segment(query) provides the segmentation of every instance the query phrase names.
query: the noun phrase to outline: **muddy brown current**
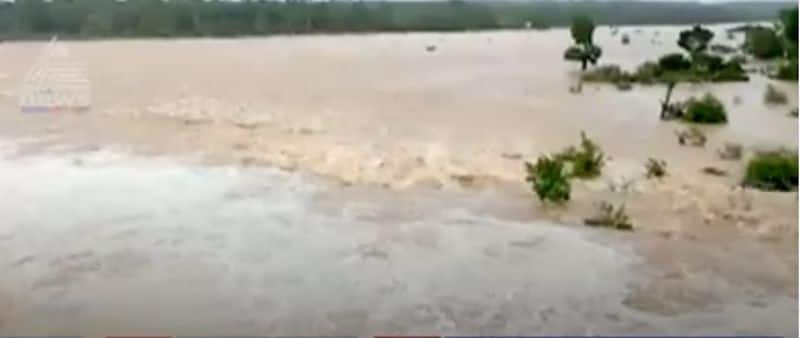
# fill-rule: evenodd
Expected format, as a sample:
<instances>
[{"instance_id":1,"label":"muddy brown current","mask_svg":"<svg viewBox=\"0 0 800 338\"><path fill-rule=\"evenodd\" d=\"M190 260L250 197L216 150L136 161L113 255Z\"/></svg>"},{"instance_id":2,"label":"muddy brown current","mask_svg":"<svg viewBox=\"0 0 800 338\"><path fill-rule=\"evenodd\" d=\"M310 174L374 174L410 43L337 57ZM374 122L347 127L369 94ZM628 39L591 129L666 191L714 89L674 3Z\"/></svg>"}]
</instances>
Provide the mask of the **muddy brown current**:
<instances>
[{"instance_id":1,"label":"muddy brown current","mask_svg":"<svg viewBox=\"0 0 800 338\"><path fill-rule=\"evenodd\" d=\"M748 334L797 336L797 193L763 193L737 187L745 161L722 161L715 151L726 142L742 143L746 156L760 149L797 147L797 121L786 115L797 103L797 84L773 83L790 96L788 105L764 105L763 93L770 80L755 73L750 83L678 85L676 99L713 92L728 106L729 124L704 128L710 139L705 148L681 147L674 134L685 125L657 119L662 86L638 86L626 93L609 86L584 84L582 94L569 93L577 78L577 66L560 59L570 39L566 29L543 31L391 34L219 39L65 42L73 58L86 65L92 88L92 110L83 114L21 114L17 105L18 86L44 46L39 42L0 43L0 138L4 139L0 169L0 265L5 276L0 284L0 334L82 334L94 336L135 333L188 335L319 334ZM574 184L573 200L565 208L542 206L523 184L522 161L578 142L581 129L601 145L610 158L602 178ZM673 42L680 27L622 27L632 38L628 47L602 26L595 35L607 61L631 69L641 62L678 49ZM625 204L637 228L632 234L584 228L581 222L601 200ZM644 179L643 162L650 157L666 159L670 176L660 181ZM707 165L725 169L727 177L707 176L699 171ZM718 25L716 41L733 45Z\"/></svg>"}]
</instances>

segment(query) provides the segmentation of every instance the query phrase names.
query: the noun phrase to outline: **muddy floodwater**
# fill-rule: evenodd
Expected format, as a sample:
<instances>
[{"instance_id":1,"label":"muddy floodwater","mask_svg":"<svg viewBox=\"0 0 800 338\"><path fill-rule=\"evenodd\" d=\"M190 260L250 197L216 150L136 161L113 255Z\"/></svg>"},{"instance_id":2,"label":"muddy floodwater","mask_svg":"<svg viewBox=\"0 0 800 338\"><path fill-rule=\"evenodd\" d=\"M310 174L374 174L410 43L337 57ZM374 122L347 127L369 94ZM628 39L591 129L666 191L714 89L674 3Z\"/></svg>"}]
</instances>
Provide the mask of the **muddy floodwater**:
<instances>
[{"instance_id":1,"label":"muddy floodwater","mask_svg":"<svg viewBox=\"0 0 800 338\"><path fill-rule=\"evenodd\" d=\"M797 298L775 291L772 259L755 260L732 253L735 263L723 260L715 269L737 269L734 280L708 272L690 272L692 263L672 272L659 265L650 266L635 243L642 240L631 234L615 235L525 218L524 205L490 191L473 194L415 191L415 202L390 192L340 188L309 178L272 169L198 166L164 159L146 160L108 151L76 152L31 156L7 149L0 164L0 187L9 198L0 206L5 221L0 228L0 251L4 272L0 296L2 333L43 335L72 334L102 336L111 332L238 335L277 332L288 334L374 334L382 332L476 334L607 334L620 332L646 334L792 334ZM673 286L652 279L672 279ZM750 255L748 243L741 250Z\"/></svg>"},{"instance_id":2,"label":"muddy floodwater","mask_svg":"<svg viewBox=\"0 0 800 338\"><path fill-rule=\"evenodd\" d=\"M720 160L716 150L728 141L743 144L746 157L759 149L797 148L797 120L787 115L798 103L796 83L776 82L755 72L747 83L677 85L676 100L713 92L728 106L728 125L703 128L709 139L705 148L679 146L674 133L687 125L658 120L664 86L637 86L626 92L607 85L584 84L580 94L569 91L578 81L579 65L561 59L571 40L566 29L542 31L295 36L231 39L123 40L62 42L73 59L84 66L91 85L91 109L84 113L20 113L20 85L44 48L45 42L7 42L0 45L0 272L0 334L97 336L131 334L218 335L523 334L723 334L797 336L797 193L770 193L738 188L745 162ZM572 201L564 207L543 206L524 184L523 161L578 143L582 129L603 148L609 158L601 178L574 183ZM601 61L628 69L678 49L675 43L680 27L644 27L598 28L594 40L605 49ZM637 230L629 233L587 228L582 223L600 200L625 204ZM669 176L662 180L646 180L642 163L651 157L667 160ZM789 96L787 105L766 105L762 95L770 82ZM715 41L737 47L742 37L729 38L718 24ZM709 176L700 171L710 165L727 172L727 176ZM622 33L630 35L630 45L620 43Z\"/></svg>"}]
</instances>

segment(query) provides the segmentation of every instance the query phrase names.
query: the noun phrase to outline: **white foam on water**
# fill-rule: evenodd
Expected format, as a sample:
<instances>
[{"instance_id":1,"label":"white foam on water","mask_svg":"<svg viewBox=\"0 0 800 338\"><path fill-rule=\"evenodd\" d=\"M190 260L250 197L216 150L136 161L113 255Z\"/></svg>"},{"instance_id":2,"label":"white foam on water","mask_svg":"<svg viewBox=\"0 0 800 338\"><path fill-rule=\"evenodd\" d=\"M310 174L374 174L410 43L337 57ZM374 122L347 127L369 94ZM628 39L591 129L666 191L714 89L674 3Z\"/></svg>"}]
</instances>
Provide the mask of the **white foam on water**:
<instances>
[{"instance_id":1,"label":"white foam on water","mask_svg":"<svg viewBox=\"0 0 800 338\"><path fill-rule=\"evenodd\" d=\"M80 158L35 156L0 161L0 191L9 198L0 205L3 265L10 267L4 275L3 290L13 297L22 315L15 321L17 329L45 318L51 323L92 331L106 327L135 329L141 327L185 328L238 327L243 319L250 322L235 332L254 333L253 329L274 326L289 331L297 324L298 333L325 332L329 329L361 332L371 326L402 325L411 328L450 329L490 325L496 316L513 316L517 326L528 321L523 314L553 308L570 313L570 307L609 297L619 298L625 287L620 281L631 260L616 250L591 242L575 231L543 224L519 224L475 215L464 209L389 226L376 219L355 216L377 206L359 206L365 210L334 216L314 210L313 196L321 187L300 176L274 170L197 167L166 160L143 160L116 154L97 152ZM463 304L481 315L435 313ZM367 317L337 318L363 312ZM80 326L91 318L93 327Z\"/></svg>"},{"instance_id":2,"label":"white foam on water","mask_svg":"<svg viewBox=\"0 0 800 338\"><path fill-rule=\"evenodd\" d=\"M0 220L0 266L5 267L0 287L0 301L10 298L8 312L0 308L0 334L47 334L64 333L101 336L113 332L167 333L176 335L333 334L375 334L381 332L463 334L565 334L703 332L736 325L723 315L710 314L702 320L645 315L622 305L631 284L643 278L639 260L626 245L601 243L593 238L597 234L537 221L520 223L475 213L467 204L442 202L442 212L389 220L396 205L339 201L342 213L323 212L314 201L318 193L334 189L304 176L267 169L198 166L167 159L143 159L112 152L100 151L83 155L33 156L0 160Z\"/></svg>"}]
</instances>

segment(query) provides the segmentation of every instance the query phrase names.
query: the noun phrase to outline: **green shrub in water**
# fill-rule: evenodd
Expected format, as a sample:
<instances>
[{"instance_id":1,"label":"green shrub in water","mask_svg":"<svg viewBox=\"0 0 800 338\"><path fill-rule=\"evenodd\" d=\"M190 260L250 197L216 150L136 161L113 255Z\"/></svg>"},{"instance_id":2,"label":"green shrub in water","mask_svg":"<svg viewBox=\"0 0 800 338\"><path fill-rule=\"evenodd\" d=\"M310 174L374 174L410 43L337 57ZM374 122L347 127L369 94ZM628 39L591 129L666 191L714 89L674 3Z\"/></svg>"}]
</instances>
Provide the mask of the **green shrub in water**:
<instances>
[{"instance_id":1,"label":"green shrub in water","mask_svg":"<svg viewBox=\"0 0 800 338\"><path fill-rule=\"evenodd\" d=\"M686 111L682 118L689 122L714 124L727 122L727 116L725 107L718 99L709 93L700 99L692 98L687 101L686 106Z\"/></svg>"},{"instance_id":2,"label":"green shrub in water","mask_svg":"<svg viewBox=\"0 0 800 338\"><path fill-rule=\"evenodd\" d=\"M723 60L720 56L704 53L698 53L693 59L695 66L699 71L707 73L714 73L720 71L723 67L725 65Z\"/></svg>"},{"instance_id":3,"label":"green shrub in water","mask_svg":"<svg viewBox=\"0 0 800 338\"><path fill-rule=\"evenodd\" d=\"M686 58L683 54L679 53L671 53L673 54L668 54L661 57L658 62L659 67L666 71L678 71L687 70L691 68L691 64L690 60Z\"/></svg>"},{"instance_id":4,"label":"green shrub in water","mask_svg":"<svg viewBox=\"0 0 800 338\"><path fill-rule=\"evenodd\" d=\"M769 191L792 191L797 189L798 183L798 157L796 152L791 152L784 150L764 152L756 154L748 163L743 183L746 186Z\"/></svg>"},{"instance_id":5,"label":"green shrub in water","mask_svg":"<svg viewBox=\"0 0 800 338\"><path fill-rule=\"evenodd\" d=\"M526 181L531 184L533 190L542 202L547 202L562 203L570 200L571 186L564 166L564 162L556 158L552 158L548 156L543 156L538 158L536 163L532 164L528 162L524 164L527 172Z\"/></svg>"},{"instance_id":6,"label":"green shrub in water","mask_svg":"<svg viewBox=\"0 0 800 338\"><path fill-rule=\"evenodd\" d=\"M746 49L757 58L762 59L769 59L778 57L783 54L783 46L779 37L773 29L765 27L757 27L747 31L746 40Z\"/></svg>"},{"instance_id":7,"label":"green shrub in water","mask_svg":"<svg viewBox=\"0 0 800 338\"><path fill-rule=\"evenodd\" d=\"M585 179L597 177L601 174L604 163L604 154L598 145L588 138L584 132L581 132L581 140L580 149L571 146L555 156L559 160L567 163L571 165L569 172L570 176Z\"/></svg>"},{"instance_id":8,"label":"green shrub in water","mask_svg":"<svg viewBox=\"0 0 800 338\"><path fill-rule=\"evenodd\" d=\"M713 76L711 81L720 82L747 81L749 81L749 77L746 73L742 66L740 61L732 58L729 62L723 63L721 69L717 70Z\"/></svg>"},{"instance_id":9,"label":"green shrub in water","mask_svg":"<svg viewBox=\"0 0 800 338\"><path fill-rule=\"evenodd\" d=\"M642 83L650 84L658 81L663 72L661 68L657 63L651 62L645 62L638 67L634 76L636 80Z\"/></svg>"}]
</instances>

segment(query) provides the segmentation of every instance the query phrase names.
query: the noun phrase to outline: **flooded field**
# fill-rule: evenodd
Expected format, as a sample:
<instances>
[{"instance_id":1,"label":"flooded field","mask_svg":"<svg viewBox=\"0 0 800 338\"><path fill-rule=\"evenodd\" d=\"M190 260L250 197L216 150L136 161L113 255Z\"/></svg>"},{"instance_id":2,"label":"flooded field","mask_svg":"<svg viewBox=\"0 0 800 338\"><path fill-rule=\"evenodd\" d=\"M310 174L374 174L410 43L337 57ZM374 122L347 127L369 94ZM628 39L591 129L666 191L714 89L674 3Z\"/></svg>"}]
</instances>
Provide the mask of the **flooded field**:
<instances>
[{"instance_id":1,"label":"flooded field","mask_svg":"<svg viewBox=\"0 0 800 338\"><path fill-rule=\"evenodd\" d=\"M236 334L529 334L745 334L797 336L797 193L764 193L738 188L744 161L721 161L715 151L726 142L740 142L748 153L762 148L797 148L798 122L786 114L797 105L797 84L773 83L789 95L788 105L764 105L763 94L770 80L755 73L749 83L678 85L675 99L713 92L728 106L729 124L704 128L710 139L706 148L680 147L674 133L685 125L658 120L664 86L638 86L624 93L611 86L585 84L580 95L568 90L577 83L579 65L562 61L562 52L572 42L566 29L517 31L271 37L267 38L64 42L74 59L86 65L92 90L92 109L85 113L21 114L17 105L19 85L42 50L44 42L0 43L0 193L12 197L0 205L0 334ZM602 178L575 183L572 202L564 208L543 207L523 183L523 160L577 143L583 129L611 156ZM680 27L620 27L632 40L627 47L606 27L599 28L594 39L604 50L602 62L630 68L679 48L674 44ZM630 234L587 229L580 223L601 200L625 203L638 230ZM670 176L662 181L645 180L643 163L650 156L668 161ZM703 175L699 169L711 165L730 172L725 178ZM711 26L720 42L736 46L740 41L727 39L723 26Z\"/></svg>"},{"instance_id":2,"label":"flooded field","mask_svg":"<svg viewBox=\"0 0 800 338\"><path fill-rule=\"evenodd\" d=\"M116 139L193 151L213 151L238 160L249 158L287 167L297 167L350 182L387 184L400 187L421 183L450 184L452 174L515 180L520 179L519 161L504 159L503 154L519 154L527 157L575 143L583 129L617 159L640 161L654 156L693 173L710 161L706 153L679 148L673 132L682 126L657 119L664 86L639 87L629 92L620 92L610 86L587 86L581 95L573 95L567 89L577 81L578 64L563 61L562 52L571 42L568 30L508 31L480 33L429 33L283 37L219 40L212 39L67 42L72 57L86 66L92 87L92 111L74 122L84 138L105 142L107 133ZM677 86L676 100L713 91L729 106L731 122L726 127L709 129L711 150L726 141L737 141L749 147L796 146L797 121L785 117L798 100L793 94L787 106L765 107L762 97L768 80L756 75L750 83ZM604 26L594 35L605 51L600 63L615 63L631 69L640 63L679 49L675 43L679 27L622 28L631 36L631 45L625 46ZM0 109L17 112L15 91L43 47L44 43L6 43L1 48ZM18 131L20 124L55 124L53 116L37 117L3 114L3 125ZM725 38L724 26L713 26L719 43L738 44ZM157 117L173 117L194 127L167 125ZM794 84L777 83L787 93L797 92ZM111 125L121 119L136 119L119 127ZM437 45L436 52L426 52L427 45Z\"/></svg>"},{"instance_id":3,"label":"flooded field","mask_svg":"<svg viewBox=\"0 0 800 338\"><path fill-rule=\"evenodd\" d=\"M764 253L750 257L759 247L740 239L728 242L737 248L732 252L669 241L668 246L681 248L681 254L671 255L667 264L657 261L659 246L636 234L616 234L531 220L524 200L489 191L473 194L417 190L413 195L358 188L343 189L308 177L274 170L199 166L192 161L137 158L110 150L63 149L36 156L5 146L0 167L0 190L15 197L0 205L0 255L5 277L0 282L0 332L11 334L104 336L112 332L188 335L255 335L267 332L304 335L446 332L452 334L694 334L778 334L791 336L796 325L796 298L784 291L781 280L789 277L774 256Z\"/></svg>"}]
</instances>

